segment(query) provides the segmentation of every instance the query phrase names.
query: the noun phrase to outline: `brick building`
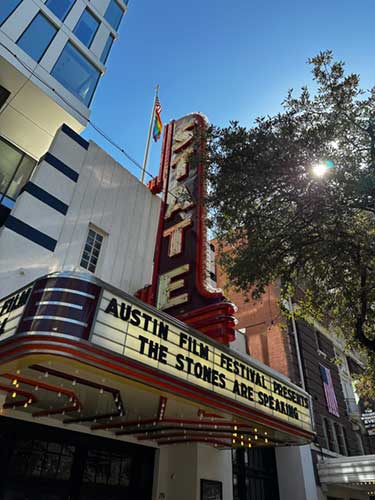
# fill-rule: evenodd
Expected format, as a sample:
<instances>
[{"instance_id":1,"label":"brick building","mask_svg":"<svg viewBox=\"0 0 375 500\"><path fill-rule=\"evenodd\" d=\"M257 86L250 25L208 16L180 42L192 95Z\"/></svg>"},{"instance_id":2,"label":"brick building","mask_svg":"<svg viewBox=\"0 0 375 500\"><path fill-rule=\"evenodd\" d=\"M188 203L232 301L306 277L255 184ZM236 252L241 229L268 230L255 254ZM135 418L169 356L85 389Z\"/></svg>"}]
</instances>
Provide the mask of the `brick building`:
<instances>
[{"instance_id":1,"label":"brick building","mask_svg":"<svg viewBox=\"0 0 375 500\"><path fill-rule=\"evenodd\" d=\"M298 496L295 482L287 492L280 491L280 498L284 499L293 494L295 498L340 500L368 498L373 490L374 470L368 470L368 463L375 463L375 439L370 437L363 424L361 418L363 407L354 390L353 375L361 371L361 360L355 352L345 353L343 340L316 321L309 323L295 318L291 301L284 305L292 312L290 321L283 318L280 307L280 289L277 283L269 285L260 300L245 298L244 294L230 288L223 270L217 265L216 272L218 286L225 288L228 298L237 305L238 333L240 339L236 343L242 343L248 354L282 373L296 384L302 386L312 397L316 436L314 443L310 446L313 469L300 467L300 473L306 477L301 482L301 491ZM324 373L329 373L337 405L336 413L330 406L324 389ZM315 490L307 494L303 486L309 476L314 478ZM217 246L217 241L212 241L213 247Z\"/></svg>"}]
</instances>

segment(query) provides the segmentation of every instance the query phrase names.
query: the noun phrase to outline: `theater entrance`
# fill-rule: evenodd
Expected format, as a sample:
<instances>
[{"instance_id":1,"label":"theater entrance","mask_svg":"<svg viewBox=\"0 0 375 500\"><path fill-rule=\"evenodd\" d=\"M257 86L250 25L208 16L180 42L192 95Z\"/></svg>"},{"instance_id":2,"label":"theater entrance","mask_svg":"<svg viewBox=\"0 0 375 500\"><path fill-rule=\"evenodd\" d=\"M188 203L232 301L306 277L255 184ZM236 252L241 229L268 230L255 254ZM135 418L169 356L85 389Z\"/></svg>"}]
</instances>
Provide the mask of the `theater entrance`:
<instances>
[{"instance_id":1,"label":"theater entrance","mask_svg":"<svg viewBox=\"0 0 375 500\"><path fill-rule=\"evenodd\" d=\"M137 500L151 500L155 449L152 448L60 429L2 417L0 421L0 466L2 472L0 478L0 500L126 500L137 498Z\"/></svg>"},{"instance_id":2,"label":"theater entrance","mask_svg":"<svg viewBox=\"0 0 375 500\"><path fill-rule=\"evenodd\" d=\"M279 500L279 496L275 452L273 448L264 448L262 449L245 449L233 450L232 454L233 472L233 496L234 500Z\"/></svg>"}]
</instances>

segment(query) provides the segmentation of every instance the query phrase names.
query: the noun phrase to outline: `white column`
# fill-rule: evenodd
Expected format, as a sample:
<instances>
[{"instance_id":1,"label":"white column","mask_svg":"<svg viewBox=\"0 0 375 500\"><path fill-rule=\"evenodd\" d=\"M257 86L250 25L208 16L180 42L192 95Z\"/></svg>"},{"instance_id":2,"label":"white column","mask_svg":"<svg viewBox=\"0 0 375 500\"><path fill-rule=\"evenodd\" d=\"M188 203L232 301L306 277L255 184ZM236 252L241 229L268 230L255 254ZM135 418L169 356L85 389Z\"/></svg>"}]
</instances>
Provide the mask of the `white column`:
<instances>
[{"instance_id":1,"label":"white column","mask_svg":"<svg viewBox=\"0 0 375 500\"><path fill-rule=\"evenodd\" d=\"M297 447L284 447L276 448L276 458L279 488L280 496L280 500L288 500L292 499L305 500L318 500L317 489L315 481L310 445Z\"/></svg>"}]
</instances>

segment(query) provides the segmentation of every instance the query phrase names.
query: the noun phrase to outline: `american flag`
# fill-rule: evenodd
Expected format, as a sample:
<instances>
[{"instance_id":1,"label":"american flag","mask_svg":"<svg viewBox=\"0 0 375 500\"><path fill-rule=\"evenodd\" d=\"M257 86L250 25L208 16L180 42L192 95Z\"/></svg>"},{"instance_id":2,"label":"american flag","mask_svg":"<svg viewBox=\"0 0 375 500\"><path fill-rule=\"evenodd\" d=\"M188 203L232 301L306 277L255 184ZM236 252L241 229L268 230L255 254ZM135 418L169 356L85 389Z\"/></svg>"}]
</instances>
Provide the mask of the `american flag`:
<instances>
[{"instance_id":1,"label":"american flag","mask_svg":"<svg viewBox=\"0 0 375 500\"><path fill-rule=\"evenodd\" d=\"M339 413L338 406L336 398L332 381L331 374L329 369L321 365L319 365L321 377L322 379L325 395L328 411L332 414L338 417L340 416Z\"/></svg>"},{"instance_id":2,"label":"american flag","mask_svg":"<svg viewBox=\"0 0 375 500\"><path fill-rule=\"evenodd\" d=\"M155 113L159 114L159 116L162 110L162 108L158 97L157 95L155 102Z\"/></svg>"}]
</instances>

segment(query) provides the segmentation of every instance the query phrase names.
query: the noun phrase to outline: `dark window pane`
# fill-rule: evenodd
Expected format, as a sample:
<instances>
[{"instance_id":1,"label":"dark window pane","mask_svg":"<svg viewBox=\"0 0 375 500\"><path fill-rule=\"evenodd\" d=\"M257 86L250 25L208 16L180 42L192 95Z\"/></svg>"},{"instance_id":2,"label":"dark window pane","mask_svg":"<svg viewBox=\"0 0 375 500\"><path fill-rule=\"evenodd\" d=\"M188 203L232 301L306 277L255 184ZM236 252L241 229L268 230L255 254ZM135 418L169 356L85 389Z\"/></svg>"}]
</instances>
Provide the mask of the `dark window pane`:
<instances>
[{"instance_id":1,"label":"dark window pane","mask_svg":"<svg viewBox=\"0 0 375 500\"><path fill-rule=\"evenodd\" d=\"M73 457L63 456L60 458L60 462L57 477L59 479L69 479L71 475L71 471L73 463Z\"/></svg>"},{"instance_id":2,"label":"dark window pane","mask_svg":"<svg viewBox=\"0 0 375 500\"><path fill-rule=\"evenodd\" d=\"M29 463L28 476L34 476L38 477L41 475L43 462L43 454L39 453L32 453Z\"/></svg>"},{"instance_id":3,"label":"dark window pane","mask_svg":"<svg viewBox=\"0 0 375 500\"><path fill-rule=\"evenodd\" d=\"M123 11L119 4L115 0L111 0L104 17L114 29L118 30L117 29L120 23L123 13Z\"/></svg>"},{"instance_id":4,"label":"dark window pane","mask_svg":"<svg viewBox=\"0 0 375 500\"><path fill-rule=\"evenodd\" d=\"M113 43L114 39L112 35L109 35L100 58L100 61L104 64L106 63L107 59Z\"/></svg>"},{"instance_id":5,"label":"dark window pane","mask_svg":"<svg viewBox=\"0 0 375 500\"><path fill-rule=\"evenodd\" d=\"M36 163L34 160L27 156L10 144L0 138L0 200L4 194L10 199L15 199L29 178Z\"/></svg>"},{"instance_id":6,"label":"dark window pane","mask_svg":"<svg viewBox=\"0 0 375 500\"><path fill-rule=\"evenodd\" d=\"M75 0L47 0L46 5L60 20L64 20L64 19L69 11L74 1Z\"/></svg>"},{"instance_id":7,"label":"dark window pane","mask_svg":"<svg viewBox=\"0 0 375 500\"><path fill-rule=\"evenodd\" d=\"M0 3L0 24L2 24L12 13L18 6L21 2L21 0L1 0Z\"/></svg>"},{"instance_id":8,"label":"dark window pane","mask_svg":"<svg viewBox=\"0 0 375 500\"><path fill-rule=\"evenodd\" d=\"M39 13L33 20L21 36L17 43L30 57L39 62L49 45L57 31L56 27L51 24L44 15Z\"/></svg>"},{"instance_id":9,"label":"dark window pane","mask_svg":"<svg viewBox=\"0 0 375 500\"><path fill-rule=\"evenodd\" d=\"M16 199L20 192L22 188L30 177L33 170L35 166L35 161L28 157L24 156L10 184L8 190L6 194L9 198Z\"/></svg>"},{"instance_id":10,"label":"dark window pane","mask_svg":"<svg viewBox=\"0 0 375 500\"><path fill-rule=\"evenodd\" d=\"M43 464L42 477L46 477L53 478L56 476L58 468L59 462L59 455L51 454L50 455L49 453L45 455Z\"/></svg>"},{"instance_id":11,"label":"dark window pane","mask_svg":"<svg viewBox=\"0 0 375 500\"><path fill-rule=\"evenodd\" d=\"M88 106L94 93L100 74L99 70L93 65L69 42L68 42L55 65L51 73L59 82L81 101Z\"/></svg>"},{"instance_id":12,"label":"dark window pane","mask_svg":"<svg viewBox=\"0 0 375 500\"><path fill-rule=\"evenodd\" d=\"M74 30L74 33L80 41L88 47L89 47L92 41L99 26L98 20L86 9L83 13Z\"/></svg>"},{"instance_id":13,"label":"dark window pane","mask_svg":"<svg viewBox=\"0 0 375 500\"><path fill-rule=\"evenodd\" d=\"M5 194L12 179L22 159L22 153L15 149L6 142L0 141L0 192Z\"/></svg>"},{"instance_id":14,"label":"dark window pane","mask_svg":"<svg viewBox=\"0 0 375 500\"><path fill-rule=\"evenodd\" d=\"M89 229L85 246L83 252L80 265L85 268L94 273L96 269L103 239L103 236L98 233L92 229Z\"/></svg>"}]
</instances>

